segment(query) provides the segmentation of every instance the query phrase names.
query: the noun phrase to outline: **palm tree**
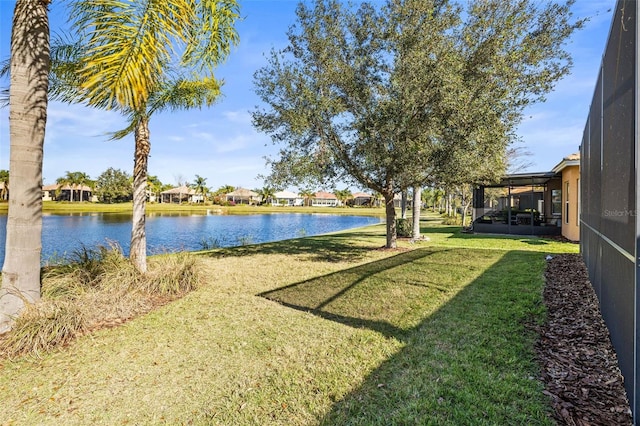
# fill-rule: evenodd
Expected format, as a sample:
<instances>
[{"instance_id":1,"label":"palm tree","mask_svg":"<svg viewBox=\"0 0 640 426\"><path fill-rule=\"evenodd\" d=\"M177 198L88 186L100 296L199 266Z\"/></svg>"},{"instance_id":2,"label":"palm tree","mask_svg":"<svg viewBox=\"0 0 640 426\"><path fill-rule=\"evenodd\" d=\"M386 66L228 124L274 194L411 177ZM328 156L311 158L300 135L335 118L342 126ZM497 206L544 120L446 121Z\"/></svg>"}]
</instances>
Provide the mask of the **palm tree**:
<instances>
[{"instance_id":1,"label":"palm tree","mask_svg":"<svg viewBox=\"0 0 640 426\"><path fill-rule=\"evenodd\" d=\"M140 272L146 272L146 245L145 212L148 159L150 152L149 120L156 112L212 105L219 96L221 83L213 75L213 69L228 55L231 46L239 41L234 25L239 15L237 0L176 0L169 2L145 0L133 2L121 0L74 1L72 8L73 26L81 36L75 47L56 49L57 75L60 83L53 92L61 99L70 102L81 102L91 106L116 109L128 117L128 127L113 134L115 140L133 133L135 141L133 184L133 211L130 257Z\"/></svg>"},{"instance_id":2,"label":"palm tree","mask_svg":"<svg viewBox=\"0 0 640 426\"><path fill-rule=\"evenodd\" d=\"M157 200L158 195L163 189L163 185L159 179L156 175L148 175L147 178L147 187L150 195L154 195L154 199Z\"/></svg>"},{"instance_id":3,"label":"palm tree","mask_svg":"<svg viewBox=\"0 0 640 426\"><path fill-rule=\"evenodd\" d=\"M74 200L74 193L77 189L79 192L79 201L82 202L83 198L84 187L92 184L90 177L86 173L82 172L72 172L66 171L65 176L57 179L56 182L58 185L65 186L69 186L70 190L70 201L73 202Z\"/></svg>"},{"instance_id":4,"label":"palm tree","mask_svg":"<svg viewBox=\"0 0 640 426\"><path fill-rule=\"evenodd\" d=\"M40 277L42 218L42 163L48 99L48 78L50 67L48 0L17 0L14 8L11 44L9 105L10 141L10 179L12 183L11 203L9 205L6 230L5 259L2 269L2 284L0 288L0 334L11 329L15 317L27 303L40 299Z\"/></svg>"},{"instance_id":5,"label":"palm tree","mask_svg":"<svg viewBox=\"0 0 640 426\"><path fill-rule=\"evenodd\" d=\"M352 198L353 196L351 191L347 188L346 188L342 190L336 190L334 193L340 202L343 206L346 206L348 200Z\"/></svg>"},{"instance_id":6,"label":"palm tree","mask_svg":"<svg viewBox=\"0 0 640 426\"><path fill-rule=\"evenodd\" d=\"M299 194L304 200L304 205L309 206L311 205L311 200L315 194L314 190L308 189L304 189L300 190Z\"/></svg>"},{"instance_id":7,"label":"palm tree","mask_svg":"<svg viewBox=\"0 0 640 426\"><path fill-rule=\"evenodd\" d=\"M67 185L70 189L70 202L74 202L74 197L73 195L75 183L74 178L71 172L67 171L65 172L65 176L56 179L56 183L58 186L56 193L57 197L62 190Z\"/></svg>"},{"instance_id":8,"label":"palm tree","mask_svg":"<svg viewBox=\"0 0 640 426\"><path fill-rule=\"evenodd\" d=\"M274 198L276 190L272 187L266 186L260 189L254 189L254 192L258 193L261 199L261 204L262 204L266 203Z\"/></svg>"},{"instance_id":9,"label":"palm tree","mask_svg":"<svg viewBox=\"0 0 640 426\"><path fill-rule=\"evenodd\" d=\"M206 195L208 191L208 189L206 185L207 178L204 178L196 174L195 177L196 177L195 181L191 185L191 186L195 191L196 195L200 194L202 197L202 201L206 200Z\"/></svg>"}]
</instances>

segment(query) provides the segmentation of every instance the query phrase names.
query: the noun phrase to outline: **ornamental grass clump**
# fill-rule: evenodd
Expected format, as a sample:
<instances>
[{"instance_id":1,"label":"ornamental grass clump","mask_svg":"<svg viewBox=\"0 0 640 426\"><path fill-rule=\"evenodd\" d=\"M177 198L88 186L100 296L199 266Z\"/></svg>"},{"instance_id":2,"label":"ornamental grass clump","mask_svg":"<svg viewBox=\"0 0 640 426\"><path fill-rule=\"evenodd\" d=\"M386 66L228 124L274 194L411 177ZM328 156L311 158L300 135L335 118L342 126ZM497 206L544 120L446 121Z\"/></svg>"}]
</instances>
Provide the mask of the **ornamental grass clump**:
<instances>
[{"instance_id":1,"label":"ornamental grass clump","mask_svg":"<svg viewBox=\"0 0 640 426\"><path fill-rule=\"evenodd\" d=\"M63 345L86 330L86 323L83 311L81 307L69 301L63 300L51 300L43 303L28 304L17 318L13 329L2 341L0 345L0 354L12 358L20 355L29 354L38 356L43 352L47 351L57 346Z\"/></svg>"},{"instance_id":2,"label":"ornamental grass clump","mask_svg":"<svg viewBox=\"0 0 640 426\"><path fill-rule=\"evenodd\" d=\"M153 295L170 296L179 296L194 290L201 284L201 262L194 256L188 253L179 253L173 255L163 256L150 262L150 268L144 278L142 289L148 293Z\"/></svg>"},{"instance_id":3,"label":"ornamental grass clump","mask_svg":"<svg viewBox=\"0 0 640 426\"><path fill-rule=\"evenodd\" d=\"M0 339L0 356L14 357L27 354L36 355L66 343L78 335L90 331L120 324L138 315L144 314L159 305L196 289L201 283L201 263L197 258L187 253L167 255L151 260L147 274L141 274L116 244L108 247L101 246L96 249L82 248L67 258L68 263L45 267L42 276L42 299L36 303L28 305L16 320L14 328Z\"/></svg>"}]
</instances>

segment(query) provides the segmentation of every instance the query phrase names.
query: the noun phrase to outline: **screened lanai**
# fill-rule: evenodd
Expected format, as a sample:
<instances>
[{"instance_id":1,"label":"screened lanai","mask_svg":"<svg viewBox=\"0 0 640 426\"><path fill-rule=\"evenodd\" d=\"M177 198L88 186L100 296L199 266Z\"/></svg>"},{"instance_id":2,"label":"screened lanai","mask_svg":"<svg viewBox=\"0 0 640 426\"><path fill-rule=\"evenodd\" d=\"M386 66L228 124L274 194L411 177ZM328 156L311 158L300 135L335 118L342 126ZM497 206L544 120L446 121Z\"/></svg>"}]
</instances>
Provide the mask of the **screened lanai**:
<instances>
[{"instance_id":1,"label":"screened lanai","mask_svg":"<svg viewBox=\"0 0 640 426\"><path fill-rule=\"evenodd\" d=\"M473 220L472 228L474 232L483 233L530 235L560 235L562 212L561 175L553 172L542 172L538 173L515 174L504 176L498 184L481 186L474 191L473 208Z\"/></svg>"}]
</instances>

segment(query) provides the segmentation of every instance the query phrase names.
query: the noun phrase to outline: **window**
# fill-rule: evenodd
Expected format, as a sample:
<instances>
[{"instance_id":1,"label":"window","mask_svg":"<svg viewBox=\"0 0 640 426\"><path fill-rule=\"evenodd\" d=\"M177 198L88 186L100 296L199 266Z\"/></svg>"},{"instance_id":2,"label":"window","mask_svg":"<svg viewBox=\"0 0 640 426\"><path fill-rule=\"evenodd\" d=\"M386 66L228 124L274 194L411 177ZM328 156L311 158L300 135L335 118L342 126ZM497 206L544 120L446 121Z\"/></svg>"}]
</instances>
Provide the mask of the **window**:
<instances>
[{"instance_id":1,"label":"window","mask_svg":"<svg viewBox=\"0 0 640 426\"><path fill-rule=\"evenodd\" d=\"M558 189L555 189L551 191L552 195L551 200L551 213L554 215L561 215L562 211L562 195L561 193L562 191Z\"/></svg>"},{"instance_id":2,"label":"window","mask_svg":"<svg viewBox=\"0 0 640 426\"><path fill-rule=\"evenodd\" d=\"M569 225L569 181L566 181L565 184L565 223Z\"/></svg>"}]
</instances>

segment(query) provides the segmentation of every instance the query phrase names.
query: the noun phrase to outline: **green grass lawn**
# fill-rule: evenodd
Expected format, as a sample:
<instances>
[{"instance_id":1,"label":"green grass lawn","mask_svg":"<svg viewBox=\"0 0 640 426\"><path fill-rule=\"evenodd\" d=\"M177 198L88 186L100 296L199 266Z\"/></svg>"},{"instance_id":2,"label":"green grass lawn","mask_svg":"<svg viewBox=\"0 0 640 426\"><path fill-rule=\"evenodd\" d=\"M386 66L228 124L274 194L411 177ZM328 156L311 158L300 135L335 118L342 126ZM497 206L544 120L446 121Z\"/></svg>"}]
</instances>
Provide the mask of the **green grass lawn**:
<instances>
[{"instance_id":1,"label":"green grass lawn","mask_svg":"<svg viewBox=\"0 0 640 426\"><path fill-rule=\"evenodd\" d=\"M207 284L183 298L118 327L97 332L41 358L6 361L0 366L1 424L58 424L335 425L370 425L553 424L548 415L550 407L539 382L533 347L536 335L531 326L545 320L542 299L544 260L546 253L577 252L577 245L535 238L462 235L456 227L441 226L433 219L423 221L423 231L431 240L412 244L402 240L400 251L384 251L384 225L380 225L328 235L200 253L206 267Z\"/></svg>"}]
</instances>

